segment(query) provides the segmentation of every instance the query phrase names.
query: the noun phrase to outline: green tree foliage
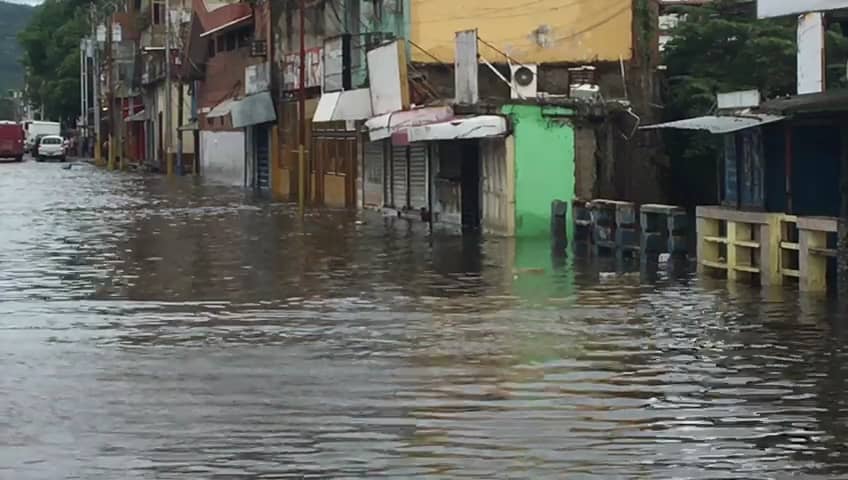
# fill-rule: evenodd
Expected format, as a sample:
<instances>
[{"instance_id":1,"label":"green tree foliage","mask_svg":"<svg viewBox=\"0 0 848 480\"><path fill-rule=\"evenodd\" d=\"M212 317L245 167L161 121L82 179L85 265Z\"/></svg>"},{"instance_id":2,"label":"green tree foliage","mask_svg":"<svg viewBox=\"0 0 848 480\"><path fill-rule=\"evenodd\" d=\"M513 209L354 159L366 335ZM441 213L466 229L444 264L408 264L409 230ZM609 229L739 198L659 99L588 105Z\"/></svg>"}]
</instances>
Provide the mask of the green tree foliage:
<instances>
[{"instance_id":1,"label":"green tree foliage","mask_svg":"<svg viewBox=\"0 0 848 480\"><path fill-rule=\"evenodd\" d=\"M33 104L44 105L46 118L70 122L79 115L80 92L79 69L79 49L80 41L89 30L87 18L89 3L83 0L47 0L37 8L29 24L18 36L20 43L24 50L22 62L26 69L26 91Z\"/></svg>"},{"instance_id":2,"label":"green tree foliage","mask_svg":"<svg viewBox=\"0 0 848 480\"><path fill-rule=\"evenodd\" d=\"M672 32L673 39L667 44L664 54L669 80L667 111L670 117L678 118L709 113L714 106L716 93L744 89L759 89L766 98L795 92L796 32L794 20L757 20L750 4L727 0L720 0L701 7L682 8L680 12L685 16Z\"/></svg>"},{"instance_id":3,"label":"green tree foliage","mask_svg":"<svg viewBox=\"0 0 848 480\"><path fill-rule=\"evenodd\" d=\"M664 59L668 74L665 104L666 120L673 120L714 113L716 93L757 88L765 99L796 93L796 18L787 18L760 20L755 17L754 2L735 0L717 0L700 7L679 7L675 12L683 15L680 22L672 31L672 40L665 46ZM719 137L704 133L670 131L664 136L670 156L677 164L672 166L678 184L689 198L677 200L685 203L715 201L714 194ZM845 86L846 40L839 25L834 25L827 37L829 87Z\"/></svg>"},{"instance_id":4,"label":"green tree foliage","mask_svg":"<svg viewBox=\"0 0 848 480\"><path fill-rule=\"evenodd\" d=\"M7 3L0 1L0 92L5 95L6 91L10 89L19 89L23 87L24 74L20 61L22 52L16 37L19 32L27 25L33 13L33 8L29 6Z\"/></svg>"}]
</instances>

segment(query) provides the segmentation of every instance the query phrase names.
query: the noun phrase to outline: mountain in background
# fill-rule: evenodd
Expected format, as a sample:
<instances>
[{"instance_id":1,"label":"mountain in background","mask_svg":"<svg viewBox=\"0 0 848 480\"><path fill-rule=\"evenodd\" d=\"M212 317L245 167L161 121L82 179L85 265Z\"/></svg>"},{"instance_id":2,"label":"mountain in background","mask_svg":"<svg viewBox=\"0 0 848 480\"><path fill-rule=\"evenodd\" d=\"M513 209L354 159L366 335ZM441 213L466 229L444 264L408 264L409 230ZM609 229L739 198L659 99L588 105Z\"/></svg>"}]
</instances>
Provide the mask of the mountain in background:
<instances>
[{"instance_id":1,"label":"mountain in background","mask_svg":"<svg viewBox=\"0 0 848 480\"><path fill-rule=\"evenodd\" d=\"M33 14L34 9L28 5L14 4L0 1L0 96L4 95L8 89L22 89L24 72L19 62L22 52L17 40L18 32L25 28Z\"/></svg>"}]
</instances>

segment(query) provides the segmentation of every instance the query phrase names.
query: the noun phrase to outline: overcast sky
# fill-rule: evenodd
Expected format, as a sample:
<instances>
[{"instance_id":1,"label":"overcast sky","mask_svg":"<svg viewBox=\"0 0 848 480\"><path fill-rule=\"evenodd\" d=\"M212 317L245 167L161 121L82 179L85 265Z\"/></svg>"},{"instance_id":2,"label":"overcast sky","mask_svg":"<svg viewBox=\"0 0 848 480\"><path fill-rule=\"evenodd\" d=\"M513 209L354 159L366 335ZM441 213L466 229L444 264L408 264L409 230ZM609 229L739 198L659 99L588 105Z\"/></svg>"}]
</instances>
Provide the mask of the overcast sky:
<instances>
[{"instance_id":1,"label":"overcast sky","mask_svg":"<svg viewBox=\"0 0 848 480\"><path fill-rule=\"evenodd\" d=\"M9 3L13 3L31 5L36 5L40 4L44 0L2 0Z\"/></svg>"}]
</instances>

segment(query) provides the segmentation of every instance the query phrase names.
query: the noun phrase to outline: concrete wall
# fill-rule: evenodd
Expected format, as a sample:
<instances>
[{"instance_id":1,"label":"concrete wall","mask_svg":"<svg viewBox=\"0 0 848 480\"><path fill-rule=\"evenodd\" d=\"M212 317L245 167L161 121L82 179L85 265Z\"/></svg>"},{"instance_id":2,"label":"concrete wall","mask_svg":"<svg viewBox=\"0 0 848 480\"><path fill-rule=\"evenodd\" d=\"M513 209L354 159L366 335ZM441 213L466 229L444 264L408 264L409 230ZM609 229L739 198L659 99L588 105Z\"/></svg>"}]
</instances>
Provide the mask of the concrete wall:
<instances>
[{"instance_id":1,"label":"concrete wall","mask_svg":"<svg viewBox=\"0 0 848 480\"><path fill-rule=\"evenodd\" d=\"M596 198L598 187L599 157L597 147L596 132L594 126L590 125L580 125L575 128L575 193L576 197L584 200L589 200Z\"/></svg>"},{"instance_id":2,"label":"concrete wall","mask_svg":"<svg viewBox=\"0 0 848 480\"><path fill-rule=\"evenodd\" d=\"M243 131L200 131L200 138L201 147L200 164L201 175L211 182L243 187L245 171L245 136Z\"/></svg>"},{"instance_id":3,"label":"concrete wall","mask_svg":"<svg viewBox=\"0 0 848 480\"><path fill-rule=\"evenodd\" d=\"M176 153L177 149L179 134L177 129L180 127L179 118L179 100L180 90L179 86L176 82L172 83L172 90L171 95L172 105L169 109L166 100L166 87L164 81L156 86L155 94L156 102L154 121L158 122L160 111L163 115L163 123L165 122L164 117L170 111L172 128L171 143L170 147L163 142L166 153ZM183 112L182 119L183 123L188 123L191 116L191 104L192 100L186 87L182 92L183 96ZM194 147L193 134L189 130L181 133L183 140L183 152L189 154L194 154ZM159 141L157 137L155 145L159 145Z\"/></svg>"},{"instance_id":4,"label":"concrete wall","mask_svg":"<svg viewBox=\"0 0 848 480\"><path fill-rule=\"evenodd\" d=\"M442 61L452 63L454 59L454 39L456 31L477 28L481 37L512 56L524 62L579 62L630 59L632 52L632 38L633 0L607 0L581 1L539 0L531 2L518 2L507 0L411 0L410 38ZM432 64L434 59L413 48L413 61ZM481 54L491 61L503 61L502 56L483 46Z\"/></svg>"},{"instance_id":5,"label":"concrete wall","mask_svg":"<svg viewBox=\"0 0 848 480\"><path fill-rule=\"evenodd\" d=\"M538 237L550 235L550 219L551 201L562 200L570 204L575 195L575 137L574 130L567 118L571 113L569 109L526 105L507 105L502 108L502 112L510 117L514 126L515 146L515 203L516 237Z\"/></svg>"}]
</instances>

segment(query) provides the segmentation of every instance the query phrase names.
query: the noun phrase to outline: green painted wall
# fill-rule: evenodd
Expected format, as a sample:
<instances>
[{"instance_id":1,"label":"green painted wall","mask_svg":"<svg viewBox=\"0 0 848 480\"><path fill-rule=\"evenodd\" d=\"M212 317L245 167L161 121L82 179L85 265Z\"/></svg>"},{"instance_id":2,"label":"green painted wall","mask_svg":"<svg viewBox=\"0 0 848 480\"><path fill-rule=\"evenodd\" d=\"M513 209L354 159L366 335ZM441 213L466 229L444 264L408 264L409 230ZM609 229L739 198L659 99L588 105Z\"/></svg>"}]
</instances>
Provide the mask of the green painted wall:
<instances>
[{"instance_id":1,"label":"green painted wall","mask_svg":"<svg viewBox=\"0 0 848 480\"><path fill-rule=\"evenodd\" d=\"M571 204L575 190L575 149L574 130L567 118L574 113L567 108L529 105L505 105L501 111L510 117L514 126L515 146L515 198L516 236L525 238L550 236L550 219L551 201L558 199L569 203L568 221L569 228L568 239L573 238L573 224L571 220Z\"/></svg>"}]
</instances>

